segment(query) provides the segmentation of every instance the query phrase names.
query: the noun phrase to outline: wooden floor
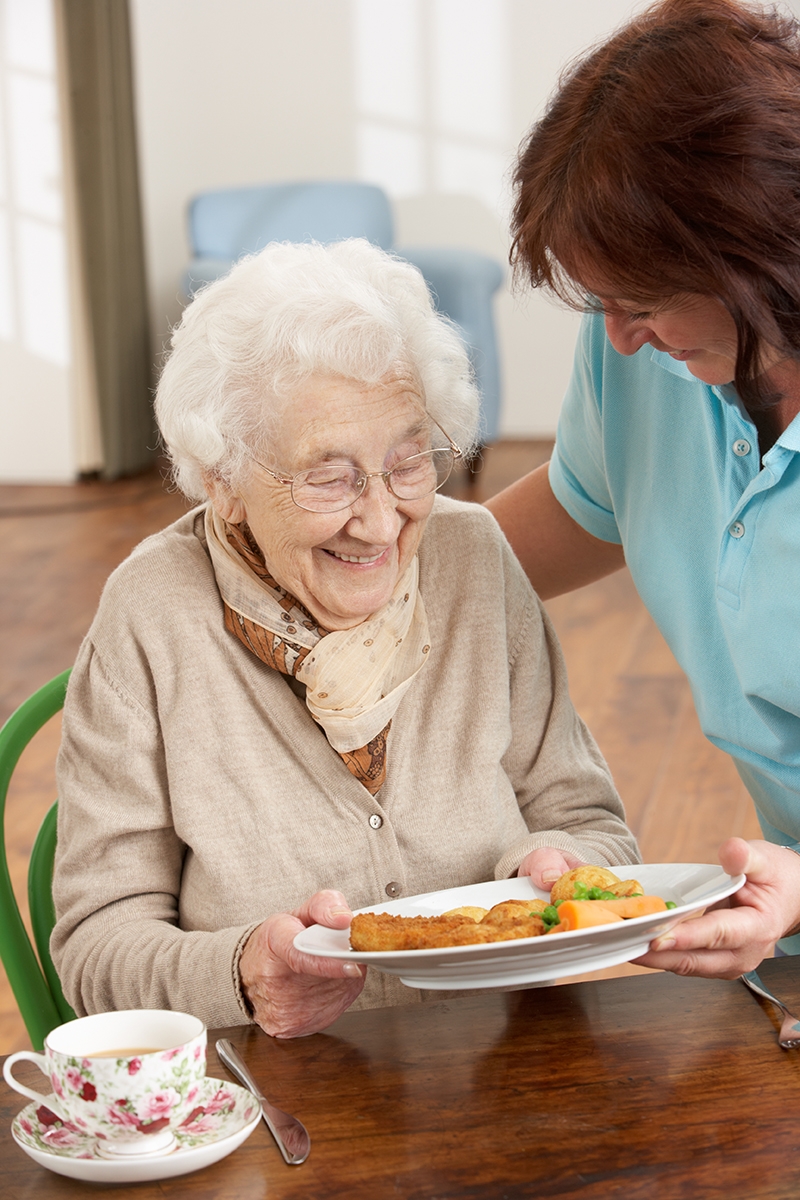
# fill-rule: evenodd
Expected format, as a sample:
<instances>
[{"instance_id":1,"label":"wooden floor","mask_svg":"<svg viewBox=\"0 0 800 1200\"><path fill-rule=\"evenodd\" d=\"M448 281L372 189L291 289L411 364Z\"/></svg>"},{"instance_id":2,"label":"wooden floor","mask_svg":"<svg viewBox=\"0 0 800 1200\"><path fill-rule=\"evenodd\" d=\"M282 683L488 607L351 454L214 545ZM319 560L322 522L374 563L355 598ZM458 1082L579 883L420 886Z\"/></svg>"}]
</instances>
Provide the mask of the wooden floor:
<instances>
[{"instance_id":1,"label":"wooden floor","mask_svg":"<svg viewBox=\"0 0 800 1200\"><path fill-rule=\"evenodd\" d=\"M701 736L687 683L638 598L626 571L547 604L564 647L574 702L595 735L610 764L646 861L716 862L716 847L726 835L760 836L752 805L730 761ZM0 486L0 724L34 689L71 664L94 612L105 578L137 542L185 512L186 504L154 474L112 484L94 482L65 487ZM12 784L5 821L10 871L23 909L27 860L39 821L55 796L53 764L60 734L57 719L26 750ZM472 488L460 476L449 491L481 502L549 457L550 442L506 442L489 449ZM30 1045L0 967L0 1054Z\"/></svg>"}]
</instances>

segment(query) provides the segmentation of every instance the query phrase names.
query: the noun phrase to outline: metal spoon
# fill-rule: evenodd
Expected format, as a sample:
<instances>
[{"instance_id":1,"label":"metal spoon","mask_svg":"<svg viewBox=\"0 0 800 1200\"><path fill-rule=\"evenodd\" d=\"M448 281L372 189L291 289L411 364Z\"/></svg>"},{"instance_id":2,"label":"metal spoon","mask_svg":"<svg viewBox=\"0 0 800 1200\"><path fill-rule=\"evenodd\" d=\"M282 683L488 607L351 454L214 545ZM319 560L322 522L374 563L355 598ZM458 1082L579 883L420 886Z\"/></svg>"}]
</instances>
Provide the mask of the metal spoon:
<instances>
[{"instance_id":1,"label":"metal spoon","mask_svg":"<svg viewBox=\"0 0 800 1200\"><path fill-rule=\"evenodd\" d=\"M223 1038L216 1041L216 1049L220 1059L228 1069L260 1102L262 1116L277 1144L285 1161L291 1165L299 1165L305 1161L310 1151L310 1137L304 1125L297 1118L286 1113L273 1105L264 1097L249 1070L229 1040Z\"/></svg>"},{"instance_id":2,"label":"metal spoon","mask_svg":"<svg viewBox=\"0 0 800 1200\"><path fill-rule=\"evenodd\" d=\"M778 1041L780 1046L785 1049L800 1047L800 1020L791 1013L787 1006L769 991L764 985L756 971L752 971L740 975L741 982L755 994L770 1002L785 1015L778 1036Z\"/></svg>"}]
</instances>

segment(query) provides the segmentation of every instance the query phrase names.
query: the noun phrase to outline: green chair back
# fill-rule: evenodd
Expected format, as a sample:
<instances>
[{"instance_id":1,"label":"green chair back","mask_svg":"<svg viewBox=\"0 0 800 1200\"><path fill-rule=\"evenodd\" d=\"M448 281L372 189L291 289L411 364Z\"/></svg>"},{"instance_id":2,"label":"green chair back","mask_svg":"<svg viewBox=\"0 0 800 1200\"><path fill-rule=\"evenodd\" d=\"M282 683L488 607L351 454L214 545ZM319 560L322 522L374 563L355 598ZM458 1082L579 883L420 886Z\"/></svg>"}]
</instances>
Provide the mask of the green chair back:
<instances>
[{"instance_id":1,"label":"green chair back","mask_svg":"<svg viewBox=\"0 0 800 1200\"><path fill-rule=\"evenodd\" d=\"M52 894L52 879L56 840L57 803L53 804L42 823L32 850L28 874L28 898L38 959L22 919L12 887L7 864L4 823L6 798L10 781L23 750L42 726L63 707L70 670L66 670L38 690L13 713L0 731L0 956L34 1049L41 1049L46 1035L52 1028L74 1018L75 1014L65 999L49 951L49 938L56 920Z\"/></svg>"}]
</instances>

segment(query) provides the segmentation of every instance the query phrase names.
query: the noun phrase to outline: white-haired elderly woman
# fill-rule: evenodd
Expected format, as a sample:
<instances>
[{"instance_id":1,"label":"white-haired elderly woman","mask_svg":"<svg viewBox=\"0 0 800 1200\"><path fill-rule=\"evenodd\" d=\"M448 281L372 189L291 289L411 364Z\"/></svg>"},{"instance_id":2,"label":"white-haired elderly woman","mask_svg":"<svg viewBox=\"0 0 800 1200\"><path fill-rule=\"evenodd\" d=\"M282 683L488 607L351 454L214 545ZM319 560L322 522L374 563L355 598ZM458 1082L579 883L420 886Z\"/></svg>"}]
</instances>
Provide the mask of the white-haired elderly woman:
<instances>
[{"instance_id":1,"label":"white-haired elderly woman","mask_svg":"<svg viewBox=\"0 0 800 1200\"><path fill-rule=\"evenodd\" d=\"M157 415L179 486L200 505L138 547L110 578L70 679L58 768L59 816L52 951L67 995L78 1013L142 1007L188 1009L216 1028L254 1020L273 1036L294 1036L323 1029L355 1001L362 1008L425 999L387 975L297 952L292 939L305 924L347 928L353 908L436 889L528 873L541 882L584 860L615 865L638 857L605 763L570 703L562 660L547 618L489 512L435 495L460 453L475 445L478 404L464 349L450 325L436 314L417 270L358 239L331 246L272 244L203 291L184 312L157 391Z\"/></svg>"}]
</instances>

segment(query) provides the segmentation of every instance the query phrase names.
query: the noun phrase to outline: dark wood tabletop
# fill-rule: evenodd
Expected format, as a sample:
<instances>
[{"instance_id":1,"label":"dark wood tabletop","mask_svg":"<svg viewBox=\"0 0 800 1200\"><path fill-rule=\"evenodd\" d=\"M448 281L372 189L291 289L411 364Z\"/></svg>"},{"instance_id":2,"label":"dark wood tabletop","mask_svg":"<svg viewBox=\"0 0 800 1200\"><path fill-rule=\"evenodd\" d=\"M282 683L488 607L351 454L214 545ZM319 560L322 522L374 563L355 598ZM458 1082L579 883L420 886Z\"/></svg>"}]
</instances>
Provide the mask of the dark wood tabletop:
<instances>
[{"instance_id":1,"label":"dark wood tabletop","mask_svg":"<svg viewBox=\"0 0 800 1200\"><path fill-rule=\"evenodd\" d=\"M506 993L486 992L418 1006L346 1014L325 1033L288 1042L274 1041L252 1027L226 1030L271 1099L306 1122L312 1140L311 1155L299 1168L285 1165L263 1122L231 1157L196 1173L157 1183L101 1188L60 1177L37 1166L12 1141L8 1126L24 1102L0 1080L0 1195L5 1200L50 1200L108 1193L122 1200L186 1197L190 1200L305 1200L400 1197L430 1200L530 1197L642 1200L796 1198L800 1192L800 1050L782 1051L776 1042L777 1019L738 982L698 980L655 973ZM766 961L760 970L763 980L800 1012L800 958ZM209 1075L228 1079L213 1050L215 1031L209 1037Z\"/></svg>"}]
</instances>

